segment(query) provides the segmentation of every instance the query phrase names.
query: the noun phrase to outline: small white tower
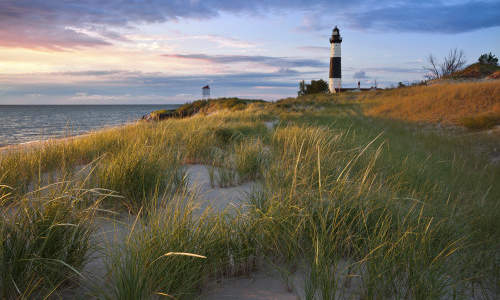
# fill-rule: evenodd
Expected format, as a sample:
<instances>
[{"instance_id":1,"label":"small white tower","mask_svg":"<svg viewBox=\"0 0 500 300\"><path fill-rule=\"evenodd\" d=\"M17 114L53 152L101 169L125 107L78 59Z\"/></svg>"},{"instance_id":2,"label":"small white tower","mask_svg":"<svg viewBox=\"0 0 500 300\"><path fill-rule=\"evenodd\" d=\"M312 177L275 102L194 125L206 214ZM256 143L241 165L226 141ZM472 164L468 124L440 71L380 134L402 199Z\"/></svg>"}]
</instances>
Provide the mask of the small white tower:
<instances>
[{"instance_id":1,"label":"small white tower","mask_svg":"<svg viewBox=\"0 0 500 300\"><path fill-rule=\"evenodd\" d=\"M329 84L329 89L330 93L335 93L341 89L341 48L342 38L340 35L339 30L336 25L333 30L332 35L330 39L331 46L330 57Z\"/></svg>"},{"instance_id":2,"label":"small white tower","mask_svg":"<svg viewBox=\"0 0 500 300\"><path fill-rule=\"evenodd\" d=\"M202 99L207 100L210 98L210 89L209 85L207 85L202 88Z\"/></svg>"}]
</instances>

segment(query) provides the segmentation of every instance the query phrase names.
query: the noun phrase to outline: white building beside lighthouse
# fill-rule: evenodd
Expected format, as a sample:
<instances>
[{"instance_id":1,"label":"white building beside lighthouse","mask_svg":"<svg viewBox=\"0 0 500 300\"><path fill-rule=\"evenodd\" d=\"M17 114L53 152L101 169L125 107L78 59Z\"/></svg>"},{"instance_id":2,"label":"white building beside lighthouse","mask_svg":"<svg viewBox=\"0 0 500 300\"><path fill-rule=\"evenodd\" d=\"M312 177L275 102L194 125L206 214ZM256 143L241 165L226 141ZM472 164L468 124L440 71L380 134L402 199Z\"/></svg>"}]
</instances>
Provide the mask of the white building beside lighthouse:
<instances>
[{"instance_id":1,"label":"white building beside lighthouse","mask_svg":"<svg viewBox=\"0 0 500 300\"><path fill-rule=\"evenodd\" d=\"M330 39L331 46L330 57L329 84L329 89L330 93L335 93L341 89L341 48L342 38L340 35L339 30L336 25L333 30L332 35Z\"/></svg>"}]
</instances>

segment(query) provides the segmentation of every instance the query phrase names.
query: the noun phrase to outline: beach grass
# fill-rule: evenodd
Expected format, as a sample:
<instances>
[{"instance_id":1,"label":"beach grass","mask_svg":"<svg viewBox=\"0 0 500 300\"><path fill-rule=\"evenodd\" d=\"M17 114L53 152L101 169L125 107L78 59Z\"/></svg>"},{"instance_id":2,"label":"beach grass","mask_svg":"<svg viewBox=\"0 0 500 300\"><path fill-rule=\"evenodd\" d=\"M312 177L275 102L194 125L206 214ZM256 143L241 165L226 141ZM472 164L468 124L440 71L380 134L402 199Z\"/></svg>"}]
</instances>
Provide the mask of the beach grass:
<instances>
[{"instance_id":1,"label":"beach grass","mask_svg":"<svg viewBox=\"0 0 500 300\"><path fill-rule=\"evenodd\" d=\"M9 204L2 207L0 226L0 291L2 299L27 299L51 297L56 297L63 288L77 285L79 281L85 279L81 271L88 257L96 247L89 241L95 229L93 225L99 202L107 195L99 190L86 190L80 185L73 182L58 182L21 196L11 193L4 193L2 201Z\"/></svg>"},{"instance_id":2,"label":"beach grass","mask_svg":"<svg viewBox=\"0 0 500 300\"><path fill-rule=\"evenodd\" d=\"M130 232L125 243L117 250L110 253L107 265L111 278L111 291L105 290L101 297L112 299L149 299L156 296L163 296L179 299L193 299L200 293L203 286L208 283L210 276L221 276L237 269L234 262L239 263L241 255L240 248L250 253L248 246L238 237L241 233L234 224L237 220L226 218L225 212L218 215L206 210L201 212L196 205L192 195L184 194L178 194L176 198L163 207L149 207L143 212L147 215L139 221Z\"/></svg>"},{"instance_id":3,"label":"beach grass","mask_svg":"<svg viewBox=\"0 0 500 300\"><path fill-rule=\"evenodd\" d=\"M55 243L76 244L81 253L90 251L89 236L92 231L91 208L119 203L111 209L131 211L135 219L125 239L107 251L108 288L94 291L98 297L112 299L139 299L162 298L191 299L199 295L210 281L251 272L263 262L276 266L289 287L291 274L298 273L303 278L305 299L363 298L367 299L398 298L410 299L477 298L493 299L499 295L500 187L500 166L491 162L488 156L474 148L480 141L486 148L496 144L487 135L467 136L445 129L428 129L381 114L366 114L387 94L387 103L422 93L441 93L440 87L433 86L335 96L319 95L287 99L276 103L254 105L244 109L158 122L142 122L28 149L3 153L0 159L3 186L1 195L6 215L33 200L42 212L52 201L45 194L28 192L64 178L75 178L85 192L97 187L107 189L107 197L75 197L86 199L77 206L65 191L55 195L57 210L72 212L64 215L66 219L49 218L51 224L89 224L85 230L75 232L75 226L56 226L68 230L53 236ZM235 186L246 181L258 181L260 188L250 193L245 206L239 210L219 212L209 207L202 210L197 206L197 195L187 190L185 166L193 163L207 165L213 187ZM70 270L78 270L85 262L51 248L42 254L31 248L8 265L20 269L12 274L24 274L31 253L40 258L62 261L73 268L59 268L57 274L48 272L52 284L76 277ZM2 234L12 227L18 236L40 226L19 216L2 219ZM6 264L1 271L4 297L17 298ZM19 291L27 291L40 278L16 275ZM268 130L263 122L278 118L280 122L276 129ZM461 95L463 86L445 86ZM46 285L58 291L66 285ZM18 240L38 239L39 233Z\"/></svg>"}]
</instances>

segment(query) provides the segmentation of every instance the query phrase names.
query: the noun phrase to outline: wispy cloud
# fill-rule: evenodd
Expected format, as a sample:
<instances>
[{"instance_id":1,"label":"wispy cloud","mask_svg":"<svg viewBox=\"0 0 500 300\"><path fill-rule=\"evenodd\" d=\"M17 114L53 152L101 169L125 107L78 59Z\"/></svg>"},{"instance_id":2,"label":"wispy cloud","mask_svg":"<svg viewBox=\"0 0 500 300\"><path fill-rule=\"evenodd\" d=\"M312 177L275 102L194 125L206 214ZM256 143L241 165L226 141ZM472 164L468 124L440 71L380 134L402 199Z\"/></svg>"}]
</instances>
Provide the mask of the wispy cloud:
<instances>
[{"instance_id":1,"label":"wispy cloud","mask_svg":"<svg viewBox=\"0 0 500 300\"><path fill-rule=\"evenodd\" d=\"M251 42L229 37L222 37L224 36L209 34L211 35L204 35L186 36L182 38L184 39L205 40L216 44L220 47L240 48L242 49L255 48L256 46L255 44Z\"/></svg>"},{"instance_id":2,"label":"wispy cloud","mask_svg":"<svg viewBox=\"0 0 500 300\"><path fill-rule=\"evenodd\" d=\"M277 57L253 55L255 56L247 55L216 55L194 54L164 54L163 57L178 59L194 60L198 60L211 63L220 64L250 63L260 64L273 67L278 67L283 69L304 67L315 68L323 68L329 66L324 62L319 60L299 58Z\"/></svg>"},{"instance_id":3,"label":"wispy cloud","mask_svg":"<svg viewBox=\"0 0 500 300\"><path fill-rule=\"evenodd\" d=\"M425 70L422 68L417 68L419 67L414 68L394 67L388 66L386 67L369 67L365 68L365 71L371 72L382 73L425 73Z\"/></svg>"},{"instance_id":4,"label":"wispy cloud","mask_svg":"<svg viewBox=\"0 0 500 300\"><path fill-rule=\"evenodd\" d=\"M301 46L296 48L299 50L309 52L327 53L330 49L329 47L323 46Z\"/></svg>"}]
</instances>

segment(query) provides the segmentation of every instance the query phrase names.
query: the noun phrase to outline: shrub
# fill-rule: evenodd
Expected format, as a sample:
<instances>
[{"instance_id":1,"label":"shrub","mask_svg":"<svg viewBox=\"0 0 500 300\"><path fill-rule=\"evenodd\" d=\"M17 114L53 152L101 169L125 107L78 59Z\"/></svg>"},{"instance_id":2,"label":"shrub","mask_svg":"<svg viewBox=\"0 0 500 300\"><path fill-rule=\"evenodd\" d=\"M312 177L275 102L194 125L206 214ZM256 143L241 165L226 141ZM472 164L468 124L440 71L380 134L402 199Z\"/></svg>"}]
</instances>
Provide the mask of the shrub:
<instances>
[{"instance_id":1,"label":"shrub","mask_svg":"<svg viewBox=\"0 0 500 300\"><path fill-rule=\"evenodd\" d=\"M328 83L321 79L319 80L311 80L311 84L306 84L302 81L300 82L299 87L298 96L300 96L319 93L328 93L329 91Z\"/></svg>"}]
</instances>

